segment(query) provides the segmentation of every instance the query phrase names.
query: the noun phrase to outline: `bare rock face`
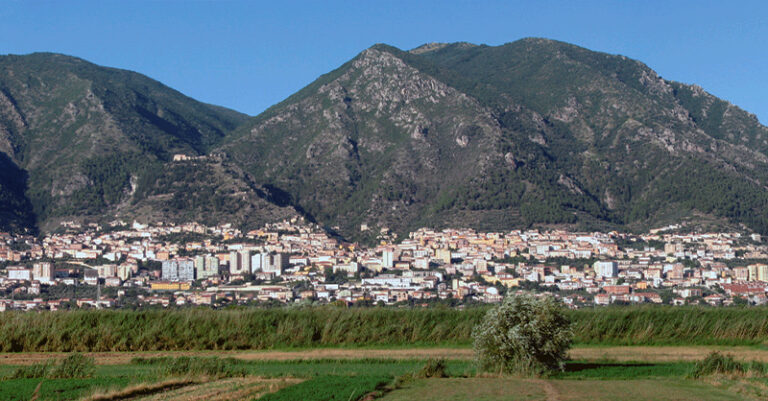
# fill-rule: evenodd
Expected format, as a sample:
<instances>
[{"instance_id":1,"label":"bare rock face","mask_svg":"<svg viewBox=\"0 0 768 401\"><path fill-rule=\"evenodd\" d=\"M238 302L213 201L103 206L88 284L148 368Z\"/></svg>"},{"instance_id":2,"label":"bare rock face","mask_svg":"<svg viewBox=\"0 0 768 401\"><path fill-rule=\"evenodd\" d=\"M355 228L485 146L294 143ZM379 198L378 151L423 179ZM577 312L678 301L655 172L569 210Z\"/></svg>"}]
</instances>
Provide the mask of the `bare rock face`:
<instances>
[{"instance_id":1,"label":"bare rock face","mask_svg":"<svg viewBox=\"0 0 768 401\"><path fill-rule=\"evenodd\" d=\"M640 83L647 88L650 93L657 96L662 95L667 95L672 94L673 90L671 86L664 80L660 77L653 71L644 67L641 72Z\"/></svg>"},{"instance_id":2,"label":"bare rock face","mask_svg":"<svg viewBox=\"0 0 768 401\"><path fill-rule=\"evenodd\" d=\"M466 147L469 143L469 139L466 135L462 135L456 138L456 142L461 148Z\"/></svg>"},{"instance_id":3,"label":"bare rock face","mask_svg":"<svg viewBox=\"0 0 768 401\"><path fill-rule=\"evenodd\" d=\"M181 222L195 221L207 225L216 225L224 221L250 227L259 227L265 223L299 217L298 213L290 206L281 206L270 200L269 189L260 186L238 167L225 160L207 158L200 160L177 162L168 162L157 166L155 180L142 190L147 195L132 199L119 205L116 213L119 218L138 218L144 222L162 221ZM128 196L134 195L136 191L132 188Z\"/></svg>"},{"instance_id":4,"label":"bare rock face","mask_svg":"<svg viewBox=\"0 0 768 401\"><path fill-rule=\"evenodd\" d=\"M517 168L518 164L518 162L514 155L510 152L508 152L504 155L504 159L507 164L514 168Z\"/></svg>"},{"instance_id":5,"label":"bare rock face","mask_svg":"<svg viewBox=\"0 0 768 401\"><path fill-rule=\"evenodd\" d=\"M614 210L617 206L615 198L614 198L607 188L604 192L604 196L603 196L605 204L610 210Z\"/></svg>"},{"instance_id":6,"label":"bare rock face","mask_svg":"<svg viewBox=\"0 0 768 401\"><path fill-rule=\"evenodd\" d=\"M569 123L575 120L579 115L579 106L574 96L567 99L567 104L555 112L552 116L553 118L566 123Z\"/></svg>"},{"instance_id":7,"label":"bare rock face","mask_svg":"<svg viewBox=\"0 0 768 401\"><path fill-rule=\"evenodd\" d=\"M565 186L569 190L574 193L580 195L584 194L583 190L578 186L572 178L566 176L561 174L558 178L558 184Z\"/></svg>"}]
</instances>

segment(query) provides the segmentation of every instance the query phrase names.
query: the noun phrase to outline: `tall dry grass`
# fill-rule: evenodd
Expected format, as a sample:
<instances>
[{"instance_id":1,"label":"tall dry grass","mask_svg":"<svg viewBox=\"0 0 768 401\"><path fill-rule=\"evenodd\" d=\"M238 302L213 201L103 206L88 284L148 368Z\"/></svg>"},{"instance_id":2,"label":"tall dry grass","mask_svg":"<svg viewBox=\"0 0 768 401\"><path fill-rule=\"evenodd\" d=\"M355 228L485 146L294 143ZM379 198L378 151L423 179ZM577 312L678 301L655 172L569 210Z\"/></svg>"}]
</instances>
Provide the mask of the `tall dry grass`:
<instances>
[{"instance_id":1,"label":"tall dry grass","mask_svg":"<svg viewBox=\"0 0 768 401\"><path fill-rule=\"evenodd\" d=\"M131 311L123 310L85 310L36 313L0 312L0 352L72 352L199 350L234 350L302 347L450 345L465 346L471 344L471 330L482 318L488 308L450 309L339 308L320 307L300 309L256 309L222 310L201 309ZM628 345L751 345L768 343L768 307L735 308L672 307L644 306L587 309L567 312L573 324L575 344Z\"/></svg>"}]
</instances>

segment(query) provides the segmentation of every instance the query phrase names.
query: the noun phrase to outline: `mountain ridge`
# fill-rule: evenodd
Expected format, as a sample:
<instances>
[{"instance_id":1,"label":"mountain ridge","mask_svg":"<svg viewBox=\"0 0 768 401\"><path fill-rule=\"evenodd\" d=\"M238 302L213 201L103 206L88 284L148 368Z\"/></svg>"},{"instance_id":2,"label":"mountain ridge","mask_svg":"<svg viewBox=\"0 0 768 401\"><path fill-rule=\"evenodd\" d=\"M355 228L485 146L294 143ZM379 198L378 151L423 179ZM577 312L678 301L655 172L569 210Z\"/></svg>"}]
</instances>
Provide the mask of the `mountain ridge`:
<instances>
[{"instance_id":1,"label":"mountain ridge","mask_svg":"<svg viewBox=\"0 0 768 401\"><path fill-rule=\"evenodd\" d=\"M23 79L8 73L9 61L0 56L0 147L29 182L0 178L0 198L17 211L0 216L0 228L29 226L26 198L34 207L34 220L44 228L52 217L110 215L127 202L136 207L121 207L120 212L144 210L136 215L187 219L223 203L232 210L232 197L223 192L248 193L255 201L241 203L253 218L232 212L231 217L244 226L299 213L353 239L368 239L379 227L404 232L422 226L460 226L494 230L533 225L561 225L585 229L640 229L685 218L740 224L759 232L768 232L768 188L768 131L753 115L694 86L664 79L642 62L547 39L527 38L497 46L456 43L429 43L407 51L377 43L255 117L197 102L137 73L101 68L79 59L85 66L64 68L67 80L34 63ZM225 165L199 165L227 185L218 186L195 179L192 188L210 194L216 201L196 200L190 212L168 212L170 204L139 199L135 193L162 193L157 183L179 174L169 158L172 154L223 155ZM104 159L69 152L70 187L54 184L51 149L35 141L35 130L46 132L48 139L74 138L85 155L99 154L106 134L114 144ZM59 87L53 99L19 90L19 82ZM35 110L26 97L51 103ZM65 129L72 119L87 128ZM19 198L19 185L28 187ZM138 192L129 188L141 181ZM362 224L372 229L361 233ZM92 113L81 121L75 117Z\"/></svg>"},{"instance_id":2,"label":"mountain ridge","mask_svg":"<svg viewBox=\"0 0 768 401\"><path fill-rule=\"evenodd\" d=\"M719 203L738 203L732 191L723 195L716 184L723 179L756 197L732 212L721 211L721 205L697 199L682 208L751 222L752 228L765 229L765 219L758 210L764 204L765 154L734 139L740 135L721 135L722 123L700 127L676 95L687 89L687 85L664 80L643 63L621 56L599 53L561 42L531 38L497 46L441 44L417 55L383 44L374 45L334 71L323 76L268 112L251 120L250 129L240 129L240 138L260 135L279 141L280 136L268 132L261 122L287 117L279 113L316 95L321 88L341 79L357 60L373 52L388 53L419 74L480 103L479 114L490 114L505 133L497 141L500 147L488 153L497 165L515 166L494 178L477 177L452 193L432 188L430 195L441 201L413 214L423 216L440 209L445 199L454 198L464 203L448 214L464 214L497 203L491 210L508 209L510 215L521 214L523 219L501 219L502 225L543 223L571 223L575 220L561 211L591 217L614 226L653 224L654 215L667 213L654 204L674 209L686 201L682 196L670 197L659 189L677 185L681 176L690 175L703 166L717 172L696 179L714 184L706 188L709 196L729 198ZM738 108L732 107L733 118L725 125L735 131L738 123L749 129L747 143L764 143L766 129ZM625 185L626 173L599 181L593 177L605 176L601 165L619 165L619 170L631 172L635 181ZM315 178L278 177L284 185L318 187ZM633 164L648 164L657 168L636 168L614 155L617 145L623 145ZM372 199L382 195L369 190L353 191L356 197ZM313 106L328 105L338 101L326 96L317 98ZM521 202L520 183L531 189L530 198ZM371 217L370 209L358 209L351 215ZM426 218L413 222L441 225L440 220ZM466 191L475 192L472 200L460 199ZM347 225L346 232L352 232L362 219ZM346 194L328 203L343 205ZM476 226L478 217L459 221ZM345 82L336 86L346 90L355 82ZM349 210L332 218L338 224L343 213L348 220ZM382 171L399 170L402 166L388 165ZM477 186L496 187L503 190L477 190ZM687 188L692 200L699 188ZM309 206L309 210L328 210L324 207ZM254 171L264 172L264 166L257 164ZM241 157L239 161L247 166L252 162ZM345 101L353 105L356 99L353 95ZM290 132L301 131L302 127L291 127ZM374 226L387 224L387 219L383 219ZM641 193L633 197L631 189ZM562 195L563 188L572 194Z\"/></svg>"},{"instance_id":3,"label":"mountain ridge","mask_svg":"<svg viewBox=\"0 0 768 401\"><path fill-rule=\"evenodd\" d=\"M144 173L168 162L174 153L204 154L227 133L247 118L243 114L198 102L154 80L134 72L99 66L75 57L49 53L35 53L25 56L0 56L0 148L15 168L25 172L28 178L23 193L5 185L3 192L18 199L26 199L27 208L25 215L34 215L34 225L24 224L33 231L39 227L51 228L49 223L67 217L108 215L130 194L131 183ZM0 222L0 226L19 227L17 223Z\"/></svg>"}]
</instances>

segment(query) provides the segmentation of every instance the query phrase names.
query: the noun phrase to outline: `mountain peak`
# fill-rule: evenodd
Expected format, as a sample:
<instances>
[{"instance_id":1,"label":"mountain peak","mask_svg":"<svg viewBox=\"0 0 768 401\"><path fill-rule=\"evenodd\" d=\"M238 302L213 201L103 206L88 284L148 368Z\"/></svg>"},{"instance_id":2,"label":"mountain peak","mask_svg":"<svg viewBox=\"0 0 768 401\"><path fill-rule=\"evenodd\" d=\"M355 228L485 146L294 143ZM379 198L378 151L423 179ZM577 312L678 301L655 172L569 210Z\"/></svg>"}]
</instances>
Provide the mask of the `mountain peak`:
<instances>
[{"instance_id":1,"label":"mountain peak","mask_svg":"<svg viewBox=\"0 0 768 401\"><path fill-rule=\"evenodd\" d=\"M49 52L35 52L33 53L18 55L14 54L0 55L0 63L21 66L25 68L40 70L49 70L63 68L68 68L85 65L94 67L107 69L109 67L101 67L81 58L65 54Z\"/></svg>"},{"instance_id":2,"label":"mountain peak","mask_svg":"<svg viewBox=\"0 0 768 401\"><path fill-rule=\"evenodd\" d=\"M427 43L412 49L408 51L413 54L421 54L441 49L449 45L449 43L444 43L430 42L432 43Z\"/></svg>"},{"instance_id":3,"label":"mountain peak","mask_svg":"<svg viewBox=\"0 0 768 401\"><path fill-rule=\"evenodd\" d=\"M693 86L667 81L638 61L544 38L526 38L495 47L468 43L426 43L407 52L383 43L374 45L255 118L244 121L242 115L196 102L140 74L100 67L72 57L49 53L0 57L0 149L0 193L0 217L0 227L24 227L32 220L49 224L63 218L125 213L171 219L207 215L212 219L245 224L294 210L353 239L359 239L361 225L385 227L401 232L427 226L503 230L534 225L565 225L585 229L617 228L638 229L677 222L686 217L741 224L767 234L768 130L748 113ZM196 156L194 164L169 161L176 152ZM207 160L211 152L224 156Z\"/></svg>"},{"instance_id":4,"label":"mountain peak","mask_svg":"<svg viewBox=\"0 0 768 401\"><path fill-rule=\"evenodd\" d=\"M585 224L616 227L660 223L684 206L719 218L730 212L709 200L722 199L724 192L706 182L727 182L754 196L752 206L737 204L739 220L758 230L768 230L768 217L755 213L768 194L758 183L768 182L767 142L763 154L744 148L739 132L757 146L768 133L754 121L706 98L686 95L686 89L671 84L637 61L545 38L526 38L499 46L476 45L468 43L428 43L407 51L378 43L269 111L270 121L259 118L240 131L239 142L222 148L254 176L264 177L269 185L293 194L291 202L326 225L338 226L343 234L355 237L361 223L404 231L421 226L468 226L492 230L532 224ZM668 188L683 188L670 197Z\"/></svg>"},{"instance_id":5,"label":"mountain peak","mask_svg":"<svg viewBox=\"0 0 768 401\"><path fill-rule=\"evenodd\" d=\"M16 182L0 175L0 201L9 197L3 192L12 188L15 206L27 208L24 222L50 227L54 220L69 217L106 216L133 200L133 188L153 173L152 169L176 153L203 154L247 117L233 111L200 103L156 81L135 72L99 66L79 58L55 53L34 53L27 55L0 56L0 150L3 154L3 170L18 171ZM0 228L14 225L13 220L5 214L0 214Z\"/></svg>"}]
</instances>

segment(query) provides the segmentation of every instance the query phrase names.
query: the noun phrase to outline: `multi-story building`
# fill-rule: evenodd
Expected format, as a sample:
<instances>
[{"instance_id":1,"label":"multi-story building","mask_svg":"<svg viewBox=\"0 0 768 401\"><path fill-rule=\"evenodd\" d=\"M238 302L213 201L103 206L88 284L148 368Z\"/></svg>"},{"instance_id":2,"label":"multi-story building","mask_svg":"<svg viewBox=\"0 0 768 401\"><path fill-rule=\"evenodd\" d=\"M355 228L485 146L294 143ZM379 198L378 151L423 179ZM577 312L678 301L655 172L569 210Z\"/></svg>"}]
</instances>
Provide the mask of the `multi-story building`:
<instances>
[{"instance_id":1,"label":"multi-story building","mask_svg":"<svg viewBox=\"0 0 768 401\"><path fill-rule=\"evenodd\" d=\"M98 270L96 269L92 269L86 268L88 269L84 269L83 273L84 279L85 284L90 285L97 285L99 280Z\"/></svg>"},{"instance_id":2,"label":"multi-story building","mask_svg":"<svg viewBox=\"0 0 768 401\"><path fill-rule=\"evenodd\" d=\"M178 262L178 272L177 276L179 281L195 281L195 274L194 261L190 259L179 259Z\"/></svg>"},{"instance_id":3,"label":"multi-story building","mask_svg":"<svg viewBox=\"0 0 768 401\"><path fill-rule=\"evenodd\" d=\"M748 281L749 277L749 269L745 267L735 267L733 270L734 279L738 281Z\"/></svg>"},{"instance_id":4,"label":"multi-story building","mask_svg":"<svg viewBox=\"0 0 768 401\"><path fill-rule=\"evenodd\" d=\"M206 256L197 256L194 260L194 269L196 278L200 279L204 279L217 276L219 273L219 260L217 257L210 255Z\"/></svg>"},{"instance_id":5,"label":"multi-story building","mask_svg":"<svg viewBox=\"0 0 768 401\"><path fill-rule=\"evenodd\" d=\"M442 248L444 249L437 249L436 254L436 258L445 264L450 264L452 255L451 256L451 251L450 249L446 249Z\"/></svg>"},{"instance_id":6,"label":"multi-story building","mask_svg":"<svg viewBox=\"0 0 768 401\"><path fill-rule=\"evenodd\" d=\"M205 263L205 273L202 278L214 277L219 275L219 270L220 264L219 259L215 256L207 256Z\"/></svg>"},{"instance_id":7,"label":"multi-story building","mask_svg":"<svg viewBox=\"0 0 768 401\"><path fill-rule=\"evenodd\" d=\"M169 281L195 281L195 267L193 259L175 259L162 262L162 279Z\"/></svg>"},{"instance_id":8,"label":"multi-story building","mask_svg":"<svg viewBox=\"0 0 768 401\"><path fill-rule=\"evenodd\" d=\"M132 266L129 264L123 264L119 266L118 265L117 273L117 277L124 281L131 277L133 270Z\"/></svg>"},{"instance_id":9,"label":"multi-story building","mask_svg":"<svg viewBox=\"0 0 768 401\"><path fill-rule=\"evenodd\" d=\"M616 277L618 274L618 264L614 261L598 261L593 264L593 267L596 275L600 277Z\"/></svg>"},{"instance_id":10,"label":"multi-story building","mask_svg":"<svg viewBox=\"0 0 768 401\"><path fill-rule=\"evenodd\" d=\"M250 250L245 249L245 250L240 251L240 272L243 273L249 273L252 271L251 264L251 254Z\"/></svg>"},{"instance_id":11,"label":"multi-story building","mask_svg":"<svg viewBox=\"0 0 768 401\"><path fill-rule=\"evenodd\" d=\"M757 281L761 281L765 282L768 281L768 265L762 264L758 264L756 268L757 271L756 274Z\"/></svg>"},{"instance_id":12,"label":"multi-story building","mask_svg":"<svg viewBox=\"0 0 768 401\"><path fill-rule=\"evenodd\" d=\"M273 273L277 276L280 276L285 269L289 266L289 259L290 255L286 253L277 253L275 254L267 254L262 261L262 263L266 262L267 263L262 265L262 271L266 273Z\"/></svg>"},{"instance_id":13,"label":"multi-story building","mask_svg":"<svg viewBox=\"0 0 768 401\"><path fill-rule=\"evenodd\" d=\"M55 272L53 264L49 262L41 262L33 264L32 275L34 280L36 280L43 284L53 284L55 276Z\"/></svg>"},{"instance_id":14,"label":"multi-story building","mask_svg":"<svg viewBox=\"0 0 768 401\"><path fill-rule=\"evenodd\" d=\"M9 280L32 281L32 273L30 269L20 268L8 268L7 271Z\"/></svg>"},{"instance_id":15,"label":"multi-story building","mask_svg":"<svg viewBox=\"0 0 768 401\"><path fill-rule=\"evenodd\" d=\"M758 281L758 266L760 265L754 264L752 265L747 266L748 272L748 281Z\"/></svg>"},{"instance_id":16,"label":"multi-story building","mask_svg":"<svg viewBox=\"0 0 768 401\"><path fill-rule=\"evenodd\" d=\"M172 281L178 281L178 262L175 260L163 260L162 263L161 275L163 280Z\"/></svg>"},{"instance_id":17,"label":"multi-story building","mask_svg":"<svg viewBox=\"0 0 768 401\"><path fill-rule=\"evenodd\" d=\"M201 278L205 276L205 267L206 257L202 255L199 255L194 258L194 264L197 277Z\"/></svg>"},{"instance_id":18,"label":"multi-story building","mask_svg":"<svg viewBox=\"0 0 768 401\"><path fill-rule=\"evenodd\" d=\"M390 269L393 268L394 264L394 252L391 250L384 250L382 253L382 267Z\"/></svg>"},{"instance_id":19,"label":"multi-story building","mask_svg":"<svg viewBox=\"0 0 768 401\"><path fill-rule=\"evenodd\" d=\"M251 256L251 271L254 273L258 271L262 271L264 267L268 264L268 253L256 253Z\"/></svg>"},{"instance_id":20,"label":"multi-story building","mask_svg":"<svg viewBox=\"0 0 768 401\"><path fill-rule=\"evenodd\" d=\"M231 251L229 255L230 275L237 275L251 272L251 258L249 250L243 250L239 251Z\"/></svg>"},{"instance_id":21,"label":"multi-story building","mask_svg":"<svg viewBox=\"0 0 768 401\"><path fill-rule=\"evenodd\" d=\"M112 264L109 264L105 265L101 265L96 267L96 268L98 272L98 276L101 278L107 278L116 277L117 273L117 265Z\"/></svg>"}]
</instances>

